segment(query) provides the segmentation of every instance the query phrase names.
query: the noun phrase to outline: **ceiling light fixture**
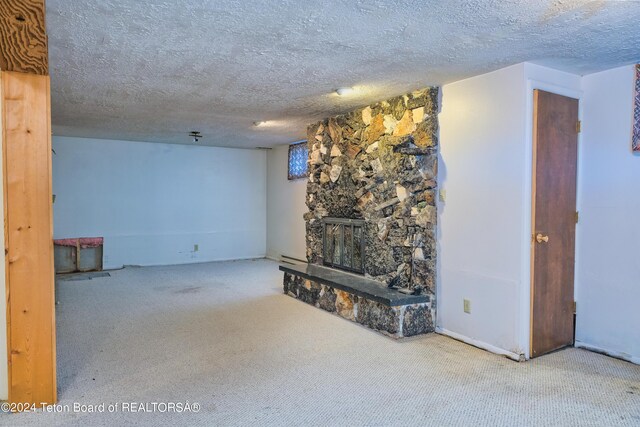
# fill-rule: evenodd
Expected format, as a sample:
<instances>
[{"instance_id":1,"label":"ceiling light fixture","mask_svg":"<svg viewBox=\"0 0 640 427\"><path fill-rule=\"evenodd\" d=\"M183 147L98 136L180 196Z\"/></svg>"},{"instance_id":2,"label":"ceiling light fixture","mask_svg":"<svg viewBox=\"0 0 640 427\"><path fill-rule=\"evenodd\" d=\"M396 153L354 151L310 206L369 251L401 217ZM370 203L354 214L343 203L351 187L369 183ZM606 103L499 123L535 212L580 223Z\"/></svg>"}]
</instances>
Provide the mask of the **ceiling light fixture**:
<instances>
[{"instance_id":1,"label":"ceiling light fixture","mask_svg":"<svg viewBox=\"0 0 640 427\"><path fill-rule=\"evenodd\" d=\"M351 87L342 87L335 90L335 93L340 96L345 96L350 94L355 90Z\"/></svg>"},{"instance_id":2,"label":"ceiling light fixture","mask_svg":"<svg viewBox=\"0 0 640 427\"><path fill-rule=\"evenodd\" d=\"M265 126L267 123L267 121L256 121L252 123L254 124L253 125L257 127Z\"/></svg>"},{"instance_id":3,"label":"ceiling light fixture","mask_svg":"<svg viewBox=\"0 0 640 427\"><path fill-rule=\"evenodd\" d=\"M198 143L200 138L202 138L202 134L198 131L191 131L189 134L189 135L192 139L194 143Z\"/></svg>"}]
</instances>

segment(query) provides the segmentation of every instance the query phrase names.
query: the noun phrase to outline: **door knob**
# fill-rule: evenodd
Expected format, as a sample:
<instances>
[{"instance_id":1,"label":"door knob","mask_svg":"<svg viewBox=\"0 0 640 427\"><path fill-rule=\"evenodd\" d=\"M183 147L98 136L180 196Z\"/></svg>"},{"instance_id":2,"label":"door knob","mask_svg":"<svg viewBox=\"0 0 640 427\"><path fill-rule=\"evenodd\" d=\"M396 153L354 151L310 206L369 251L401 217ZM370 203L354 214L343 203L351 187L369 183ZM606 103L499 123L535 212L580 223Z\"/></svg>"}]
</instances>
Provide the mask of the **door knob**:
<instances>
[{"instance_id":1,"label":"door knob","mask_svg":"<svg viewBox=\"0 0 640 427\"><path fill-rule=\"evenodd\" d=\"M547 243L549 240L549 236L538 233L535 238L538 243Z\"/></svg>"}]
</instances>

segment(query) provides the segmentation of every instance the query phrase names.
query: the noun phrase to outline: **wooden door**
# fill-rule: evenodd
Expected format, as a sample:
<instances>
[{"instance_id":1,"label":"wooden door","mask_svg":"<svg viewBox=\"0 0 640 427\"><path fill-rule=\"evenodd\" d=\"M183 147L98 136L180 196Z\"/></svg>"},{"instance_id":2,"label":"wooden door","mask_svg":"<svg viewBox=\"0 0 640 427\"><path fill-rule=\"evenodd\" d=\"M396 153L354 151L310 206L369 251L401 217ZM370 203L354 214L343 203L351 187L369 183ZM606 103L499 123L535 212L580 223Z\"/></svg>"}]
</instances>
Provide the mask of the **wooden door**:
<instances>
[{"instance_id":1,"label":"wooden door","mask_svg":"<svg viewBox=\"0 0 640 427\"><path fill-rule=\"evenodd\" d=\"M576 203L577 155L579 125L578 120L578 100L539 90L534 90L533 148L533 190L532 235L531 358L574 344L574 282Z\"/></svg>"},{"instance_id":2,"label":"wooden door","mask_svg":"<svg viewBox=\"0 0 640 427\"><path fill-rule=\"evenodd\" d=\"M56 399L56 364L54 306L54 278L52 228L50 95L49 76L12 72L0 72L2 103L2 138L4 167L6 275L7 283L7 322L9 369L9 398L10 402L33 403L54 403Z\"/></svg>"}]
</instances>

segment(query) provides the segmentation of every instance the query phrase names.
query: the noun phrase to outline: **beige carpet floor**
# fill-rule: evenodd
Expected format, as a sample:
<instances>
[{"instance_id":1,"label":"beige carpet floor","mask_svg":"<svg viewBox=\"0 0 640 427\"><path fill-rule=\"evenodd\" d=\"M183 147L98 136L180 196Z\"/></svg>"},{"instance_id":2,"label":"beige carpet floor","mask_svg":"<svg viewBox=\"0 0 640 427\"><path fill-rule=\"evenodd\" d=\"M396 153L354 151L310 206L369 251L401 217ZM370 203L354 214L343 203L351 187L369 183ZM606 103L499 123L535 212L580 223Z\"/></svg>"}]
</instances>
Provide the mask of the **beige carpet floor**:
<instances>
[{"instance_id":1,"label":"beige carpet floor","mask_svg":"<svg viewBox=\"0 0 640 427\"><path fill-rule=\"evenodd\" d=\"M0 415L0 425L21 425L135 425L286 426L290 425L365 426L401 425L591 426L640 425L640 366L578 349L569 349L520 364L436 334L398 342L281 294L281 274L273 261L257 260L160 267L130 268L111 272L111 276L82 281L57 281L57 324L59 392L60 405L170 402L197 403L202 407L198 413L139 412L91 413L29 413Z\"/></svg>"}]
</instances>

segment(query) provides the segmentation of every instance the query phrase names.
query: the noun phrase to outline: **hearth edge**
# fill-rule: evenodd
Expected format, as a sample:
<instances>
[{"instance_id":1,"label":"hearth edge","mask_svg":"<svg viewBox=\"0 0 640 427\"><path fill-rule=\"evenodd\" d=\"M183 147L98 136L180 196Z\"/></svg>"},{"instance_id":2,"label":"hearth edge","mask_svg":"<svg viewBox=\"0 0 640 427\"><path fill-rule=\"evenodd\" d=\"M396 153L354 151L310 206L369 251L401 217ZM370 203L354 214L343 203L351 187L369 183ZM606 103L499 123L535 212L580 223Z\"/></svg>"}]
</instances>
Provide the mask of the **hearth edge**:
<instances>
[{"instance_id":1,"label":"hearth edge","mask_svg":"<svg viewBox=\"0 0 640 427\"><path fill-rule=\"evenodd\" d=\"M434 332L435 308L430 300L425 302L390 305L317 281L296 273L286 266L281 266L280 270L284 272L283 286L285 294L346 319L357 323L388 336L398 339Z\"/></svg>"}]
</instances>

